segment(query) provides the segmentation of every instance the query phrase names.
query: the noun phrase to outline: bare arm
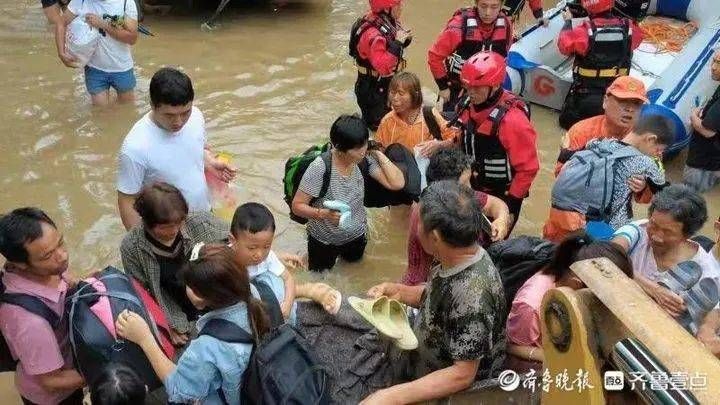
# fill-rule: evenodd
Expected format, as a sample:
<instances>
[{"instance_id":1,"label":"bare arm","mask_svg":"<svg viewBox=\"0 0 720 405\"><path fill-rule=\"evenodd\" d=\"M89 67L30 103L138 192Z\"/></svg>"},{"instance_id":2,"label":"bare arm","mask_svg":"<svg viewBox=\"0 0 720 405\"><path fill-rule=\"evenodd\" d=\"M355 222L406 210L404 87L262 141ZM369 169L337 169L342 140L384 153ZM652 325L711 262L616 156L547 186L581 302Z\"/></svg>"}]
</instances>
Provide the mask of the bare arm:
<instances>
[{"instance_id":1,"label":"bare arm","mask_svg":"<svg viewBox=\"0 0 720 405\"><path fill-rule=\"evenodd\" d=\"M136 195L130 195L122 193L118 191L118 206L121 219L124 226L126 230L129 230L141 223L141 219L138 213L134 208L134 204L136 199Z\"/></svg>"},{"instance_id":2,"label":"bare arm","mask_svg":"<svg viewBox=\"0 0 720 405\"><path fill-rule=\"evenodd\" d=\"M114 25L108 20L104 19L97 15L93 14L88 14L84 16L89 25L95 28L104 30L106 34L118 41L129 45L133 45L136 43L138 35L138 25L136 20L128 18L125 18L122 25Z\"/></svg>"},{"instance_id":3,"label":"bare arm","mask_svg":"<svg viewBox=\"0 0 720 405\"><path fill-rule=\"evenodd\" d=\"M491 195L487 195L487 201L482 210L485 215L493 218L493 222L491 223L493 230L493 234L491 235L492 241L503 240L507 235L509 229L509 225L511 221L508 206L503 200Z\"/></svg>"},{"instance_id":4,"label":"bare arm","mask_svg":"<svg viewBox=\"0 0 720 405\"><path fill-rule=\"evenodd\" d=\"M337 225L339 222L340 215L337 211L333 211L328 209L314 207L309 204L313 197L306 193L298 189L292 201L292 212L296 215L308 219L325 220L329 220Z\"/></svg>"},{"instance_id":5,"label":"bare arm","mask_svg":"<svg viewBox=\"0 0 720 405\"><path fill-rule=\"evenodd\" d=\"M423 402L452 395L470 387L475 378L479 364L479 359L469 361L455 361L452 366L436 371L416 380L406 383L393 386L377 392L364 400L362 404L386 403L390 404L410 404Z\"/></svg>"},{"instance_id":6,"label":"bare arm","mask_svg":"<svg viewBox=\"0 0 720 405\"><path fill-rule=\"evenodd\" d=\"M65 370L60 369L49 373L38 375L40 384L46 391L67 390L75 390L84 386L85 382L83 378L75 369Z\"/></svg>"},{"instance_id":7,"label":"bare arm","mask_svg":"<svg viewBox=\"0 0 720 405\"><path fill-rule=\"evenodd\" d=\"M51 6L43 8L43 11L48 21L53 27L54 36L57 54L60 60L68 67L75 67L74 63L76 61L65 52L66 26L76 16L68 10L63 13L58 3Z\"/></svg>"},{"instance_id":8,"label":"bare arm","mask_svg":"<svg viewBox=\"0 0 720 405\"><path fill-rule=\"evenodd\" d=\"M389 190L401 190L405 185L405 180L402 171L380 151L375 150L370 152L369 153L377 160L380 170L370 175L381 184L385 188Z\"/></svg>"},{"instance_id":9,"label":"bare arm","mask_svg":"<svg viewBox=\"0 0 720 405\"><path fill-rule=\"evenodd\" d=\"M388 298L395 299L407 305L418 309L422 300L422 295L425 289L425 285L409 286L403 284L386 282L370 288L367 293L368 296L376 298L382 296L387 296Z\"/></svg>"},{"instance_id":10,"label":"bare arm","mask_svg":"<svg viewBox=\"0 0 720 405\"><path fill-rule=\"evenodd\" d=\"M507 352L520 358L540 362L544 362L544 353L542 347L530 346L526 346L516 345L508 343L507 348Z\"/></svg>"},{"instance_id":11,"label":"bare arm","mask_svg":"<svg viewBox=\"0 0 720 405\"><path fill-rule=\"evenodd\" d=\"M286 319L289 317L296 295L296 285L294 277L287 268L281 275L284 284L285 290L282 307L281 308L283 314Z\"/></svg>"},{"instance_id":12,"label":"bare arm","mask_svg":"<svg viewBox=\"0 0 720 405\"><path fill-rule=\"evenodd\" d=\"M168 376L175 370L176 366L164 353L150 333L139 344L160 380L165 381Z\"/></svg>"}]
</instances>

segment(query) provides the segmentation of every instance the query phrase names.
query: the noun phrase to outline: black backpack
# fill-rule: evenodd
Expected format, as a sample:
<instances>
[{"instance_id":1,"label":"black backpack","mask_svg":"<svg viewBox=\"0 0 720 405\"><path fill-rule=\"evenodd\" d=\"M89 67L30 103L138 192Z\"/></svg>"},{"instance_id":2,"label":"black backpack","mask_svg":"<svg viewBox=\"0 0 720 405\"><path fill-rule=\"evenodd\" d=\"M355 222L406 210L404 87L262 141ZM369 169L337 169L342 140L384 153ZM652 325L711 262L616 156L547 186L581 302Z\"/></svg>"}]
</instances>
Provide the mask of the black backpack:
<instances>
[{"instance_id":1,"label":"black backpack","mask_svg":"<svg viewBox=\"0 0 720 405\"><path fill-rule=\"evenodd\" d=\"M273 327L258 343L253 336L234 323L221 319L211 319L202 329L198 335L208 335L225 342L250 344L254 345L248 366L243 376L243 382L240 388L240 397L249 404L273 405L278 404L330 404L331 400L330 393L329 374L320 364L319 360L304 337L291 325L284 323L279 303L271 289L265 283L254 283L269 313ZM218 392L224 403L227 403L221 388Z\"/></svg>"},{"instance_id":2,"label":"black backpack","mask_svg":"<svg viewBox=\"0 0 720 405\"><path fill-rule=\"evenodd\" d=\"M303 224L307 223L308 219L295 215L292 211L292 202L302 179L309 165L319 156L322 158L325 164L325 171L323 177L323 184L319 196L310 202L311 205L317 198L322 198L327 192L330 183L332 164L331 165L330 143L326 143L312 146L302 153L298 155L291 157L286 161L283 180L284 199L290 209L290 218L296 222Z\"/></svg>"},{"instance_id":3,"label":"black backpack","mask_svg":"<svg viewBox=\"0 0 720 405\"><path fill-rule=\"evenodd\" d=\"M358 165L364 178L364 207L383 207L408 204L418 201L421 190L421 176L413 153L404 146L397 143L395 143L387 146L384 153L390 161L394 163L402 172L405 180L405 187L400 190L388 190L381 184L369 175L369 165L367 159L363 159Z\"/></svg>"},{"instance_id":4,"label":"black backpack","mask_svg":"<svg viewBox=\"0 0 720 405\"><path fill-rule=\"evenodd\" d=\"M39 298L31 295L19 293L6 293L4 285L0 281L0 305L15 305L21 307L29 312L39 316L47 321L54 330L60 325L61 318L56 312L51 309ZM0 372L4 372L15 371L18 360L13 358L4 336L0 333Z\"/></svg>"},{"instance_id":5,"label":"black backpack","mask_svg":"<svg viewBox=\"0 0 720 405\"><path fill-rule=\"evenodd\" d=\"M500 275L503 284L508 310L517 292L527 280L547 265L550 261L555 250L556 245L549 241L537 237L525 236L521 236L492 244L487 250Z\"/></svg>"}]
</instances>

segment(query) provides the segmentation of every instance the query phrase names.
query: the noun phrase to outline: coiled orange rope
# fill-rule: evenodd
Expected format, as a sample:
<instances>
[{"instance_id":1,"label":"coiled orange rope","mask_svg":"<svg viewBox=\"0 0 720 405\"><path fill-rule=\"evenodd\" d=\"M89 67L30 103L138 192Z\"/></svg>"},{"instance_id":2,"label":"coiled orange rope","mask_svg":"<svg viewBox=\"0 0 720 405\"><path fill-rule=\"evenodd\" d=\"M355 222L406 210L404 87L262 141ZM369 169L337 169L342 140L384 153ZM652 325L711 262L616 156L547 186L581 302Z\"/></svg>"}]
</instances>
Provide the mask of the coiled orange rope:
<instances>
[{"instance_id":1,"label":"coiled orange rope","mask_svg":"<svg viewBox=\"0 0 720 405\"><path fill-rule=\"evenodd\" d=\"M649 18L639 24L645 35L647 41L654 44L658 48L658 53L671 52L678 52L682 50L684 46L697 30L697 24L692 21L685 23L665 18L659 18Z\"/></svg>"}]
</instances>

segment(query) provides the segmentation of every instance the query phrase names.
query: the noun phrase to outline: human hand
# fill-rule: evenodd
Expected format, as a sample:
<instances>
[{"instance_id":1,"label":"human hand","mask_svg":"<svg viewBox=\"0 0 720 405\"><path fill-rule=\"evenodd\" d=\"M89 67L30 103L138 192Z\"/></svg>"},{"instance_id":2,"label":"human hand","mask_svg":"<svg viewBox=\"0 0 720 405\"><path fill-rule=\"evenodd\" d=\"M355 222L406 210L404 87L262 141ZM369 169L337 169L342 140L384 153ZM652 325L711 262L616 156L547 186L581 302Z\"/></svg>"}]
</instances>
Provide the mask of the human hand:
<instances>
[{"instance_id":1,"label":"human hand","mask_svg":"<svg viewBox=\"0 0 720 405\"><path fill-rule=\"evenodd\" d=\"M568 21L572 19L573 17L571 11L570 12L569 8L565 8L562 13L562 16L565 21Z\"/></svg>"},{"instance_id":2,"label":"human hand","mask_svg":"<svg viewBox=\"0 0 720 405\"><path fill-rule=\"evenodd\" d=\"M538 26L548 27L549 25L549 19L548 19L544 17L541 17L537 19Z\"/></svg>"},{"instance_id":3,"label":"human hand","mask_svg":"<svg viewBox=\"0 0 720 405\"><path fill-rule=\"evenodd\" d=\"M651 296L658 304L658 305L670 315L675 318L679 317L686 307L682 298L678 295L666 288L656 283L651 292Z\"/></svg>"},{"instance_id":4,"label":"human hand","mask_svg":"<svg viewBox=\"0 0 720 405\"><path fill-rule=\"evenodd\" d=\"M139 344L145 339L152 336L149 326L143 318L137 314L128 310L124 310L119 314L115 325L118 336L134 343Z\"/></svg>"},{"instance_id":5,"label":"human hand","mask_svg":"<svg viewBox=\"0 0 720 405\"><path fill-rule=\"evenodd\" d=\"M396 33L396 37L395 39L399 42L404 44L408 39L408 38L412 38L412 30L410 30L398 29Z\"/></svg>"},{"instance_id":6,"label":"human hand","mask_svg":"<svg viewBox=\"0 0 720 405\"><path fill-rule=\"evenodd\" d=\"M643 176L639 175L632 175L627 181L628 186L633 193L640 193L645 189L647 185L646 180Z\"/></svg>"},{"instance_id":7,"label":"human hand","mask_svg":"<svg viewBox=\"0 0 720 405\"><path fill-rule=\"evenodd\" d=\"M391 299L399 299L400 295L400 285L396 283L386 282L379 284L372 287L367 291L367 295L372 298L378 298L382 296L385 296Z\"/></svg>"},{"instance_id":8,"label":"human hand","mask_svg":"<svg viewBox=\"0 0 720 405\"><path fill-rule=\"evenodd\" d=\"M226 183L230 182L231 180L235 178L237 173L237 169L233 167L229 164L216 158L214 158L209 161L210 170L217 178Z\"/></svg>"},{"instance_id":9,"label":"human hand","mask_svg":"<svg viewBox=\"0 0 720 405\"><path fill-rule=\"evenodd\" d=\"M109 24L103 19L99 16L95 14L86 14L85 16L85 20L87 24L94 28L99 29L107 30L109 26Z\"/></svg>"},{"instance_id":10,"label":"human hand","mask_svg":"<svg viewBox=\"0 0 720 405\"><path fill-rule=\"evenodd\" d=\"M288 253L278 253L278 257L285 267L294 270L299 269L304 267L303 260L299 255Z\"/></svg>"},{"instance_id":11,"label":"human hand","mask_svg":"<svg viewBox=\"0 0 720 405\"><path fill-rule=\"evenodd\" d=\"M171 342L174 346L183 346L188 343L189 338L188 334L179 332L172 328L170 328L169 331L169 335Z\"/></svg>"},{"instance_id":12,"label":"human hand","mask_svg":"<svg viewBox=\"0 0 720 405\"><path fill-rule=\"evenodd\" d=\"M509 229L509 214L508 217L501 217L494 220L491 224L492 233L491 238L492 242L500 241L505 239L508 233Z\"/></svg>"},{"instance_id":13,"label":"human hand","mask_svg":"<svg viewBox=\"0 0 720 405\"><path fill-rule=\"evenodd\" d=\"M59 58L66 67L74 68L78 68L78 63L77 59L72 56L68 53L67 52L63 52L58 54Z\"/></svg>"},{"instance_id":14,"label":"human hand","mask_svg":"<svg viewBox=\"0 0 720 405\"><path fill-rule=\"evenodd\" d=\"M321 217L322 219L331 223L336 226L339 226L340 219L341 217L341 213L337 211L328 209L320 209Z\"/></svg>"},{"instance_id":15,"label":"human hand","mask_svg":"<svg viewBox=\"0 0 720 405\"><path fill-rule=\"evenodd\" d=\"M430 140L422 142L415 146L420 148L421 155L425 157L429 157L435 153L435 152L442 147L442 142L435 139Z\"/></svg>"}]
</instances>

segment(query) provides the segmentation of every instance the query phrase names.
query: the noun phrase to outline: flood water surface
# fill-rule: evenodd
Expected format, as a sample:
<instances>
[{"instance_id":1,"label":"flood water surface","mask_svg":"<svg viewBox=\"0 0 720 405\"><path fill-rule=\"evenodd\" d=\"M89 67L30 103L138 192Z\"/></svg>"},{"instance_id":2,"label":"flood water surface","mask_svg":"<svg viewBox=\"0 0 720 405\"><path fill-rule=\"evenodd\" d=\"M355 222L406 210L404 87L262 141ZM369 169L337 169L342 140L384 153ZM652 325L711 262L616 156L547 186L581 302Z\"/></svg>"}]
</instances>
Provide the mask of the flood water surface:
<instances>
[{"instance_id":1,"label":"flood water surface","mask_svg":"<svg viewBox=\"0 0 720 405\"><path fill-rule=\"evenodd\" d=\"M276 250L305 253L304 228L290 220L280 184L286 158L326 139L330 125L338 114L357 111L353 90L355 70L346 50L350 25L367 8L364 0L296 0L275 12L271 6L225 10L219 28L208 33L199 29L204 16L172 13L166 16L148 15L145 22L157 36L140 38L133 50L138 81L136 103L102 110L91 108L80 71L64 68L56 57L54 44L37 0L24 0L0 3L0 121L2 125L0 180L0 213L24 205L40 206L52 216L64 233L70 251L72 272L83 274L119 262L118 247L124 231L117 213L115 183L117 151L125 135L139 117L149 110L147 86L154 71L165 64L180 67L193 78L197 105L206 117L209 144L215 149L232 153L239 172L236 182L242 201L259 201L271 207L278 224ZM325 278L349 294L358 294L377 282L398 279L406 265L405 253L407 210L371 209L368 251L363 262L354 265L340 264ZM434 99L436 88L426 65L427 50L453 11L464 3L459 0L415 0L406 3L402 24L413 30L415 37L407 53L408 69L420 75L426 97ZM553 166L562 132L556 123L557 113L534 106L533 121L540 134L538 142L542 167L514 233L538 235L548 211ZM3 404L18 401L10 374L0 377L0 400ZM670 176L678 180L684 156L668 164ZM707 195L715 217L720 210L717 191ZM636 211L640 216L646 209L639 206ZM710 235L710 224L704 230Z\"/></svg>"}]
</instances>

